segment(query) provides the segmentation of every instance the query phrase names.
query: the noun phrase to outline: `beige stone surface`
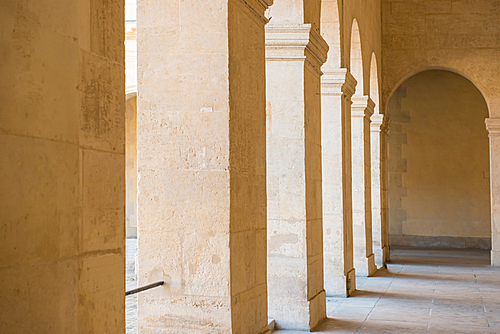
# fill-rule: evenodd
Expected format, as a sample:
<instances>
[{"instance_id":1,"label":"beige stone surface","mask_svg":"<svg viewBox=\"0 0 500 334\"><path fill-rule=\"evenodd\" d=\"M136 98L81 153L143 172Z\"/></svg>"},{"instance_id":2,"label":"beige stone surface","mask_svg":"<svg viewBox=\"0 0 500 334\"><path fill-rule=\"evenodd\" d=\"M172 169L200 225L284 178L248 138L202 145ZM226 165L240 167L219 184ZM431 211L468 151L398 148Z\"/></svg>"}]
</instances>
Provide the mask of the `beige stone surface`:
<instances>
[{"instance_id":1,"label":"beige stone surface","mask_svg":"<svg viewBox=\"0 0 500 334\"><path fill-rule=\"evenodd\" d=\"M356 96L352 97L353 103L351 110L352 148L352 176L353 198L353 233L354 255L354 264L357 276L371 276L376 270L373 251L372 222L371 187L371 151L370 144L371 138L370 119L373 114L374 106L374 102L367 96Z\"/></svg>"},{"instance_id":2,"label":"beige stone surface","mask_svg":"<svg viewBox=\"0 0 500 334\"><path fill-rule=\"evenodd\" d=\"M490 108L490 117L498 117L500 98L500 42L498 38L500 13L500 0L456 0L429 1L425 0L407 1L382 0L384 65L383 70L383 107L387 108L390 96L405 79L420 71L432 68L444 68L459 72L472 81L484 95Z\"/></svg>"},{"instance_id":3,"label":"beige stone surface","mask_svg":"<svg viewBox=\"0 0 500 334\"><path fill-rule=\"evenodd\" d=\"M321 161L321 124L320 67L325 62L328 49L327 44L315 30L313 24L278 25L269 23L266 28L267 142L267 196L268 208L267 215L268 237L268 283L269 317L275 320L277 328L308 330L322 322L326 314L323 281L322 178Z\"/></svg>"},{"instance_id":4,"label":"beige stone surface","mask_svg":"<svg viewBox=\"0 0 500 334\"><path fill-rule=\"evenodd\" d=\"M138 243L139 286L164 279L166 285L138 298L139 333L258 333L267 331L266 262L266 167L264 27L266 20L263 16L267 3L260 1L167 1L160 4L154 1L144 0L138 2L138 101L139 238Z\"/></svg>"},{"instance_id":5,"label":"beige stone surface","mask_svg":"<svg viewBox=\"0 0 500 334\"><path fill-rule=\"evenodd\" d=\"M500 239L499 241L500 231L499 225L500 219L500 210L498 202L499 200L499 193L500 189L499 178L494 176L498 175L499 171L499 167L500 155L499 157L500 145L499 139L500 133L500 119L496 118L488 118L485 122L489 134L490 158L490 175L494 177L490 177L490 192L491 214L491 242L492 246L491 253L491 264L496 267L500 267Z\"/></svg>"},{"instance_id":6,"label":"beige stone surface","mask_svg":"<svg viewBox=\"0 0 500 334\"><path fill-rule=\"evenodd\" d=\"M123 4L118 1L105 2L91 1L25 1L5 1L0 4L2 59L0 72L3 79L0 91L0 139L2 149L0 163L0 209L2 213L0 233L0 333L124 333L124 162L124 91Z\"/></svg>"},{"instance_id":7,"label":"beige stone surface","mask_svg":"<svg viewBox=\"0 0 500 334\"><path fill-rule=\"evenodd\" d=\"M388 142L390 170L389 194L390 198L390 233L392 242L400 245L404 242L408 246L433 246L432 242L443 242L441 246L456 247L480 247L482 239L489 239L491 235L489 189L489 159L487 131L484 127L484 119L488 117L487 106L481 94L471 82L455 73L444 71L427 71L419 74L405 81L394 94L389 106L388 114L391 118L391 129ZM456 245L440 237L449 237L453 240L462 240L462 245ZM423 244L414 236L426 236L428 244Z\"/></svg>"},{"instance_id":8,"label":"beige stone surface","mask_svg":"<svg viewBox=\"0 0 500 334\"><path fill-rule=\"evenodd\" d=\"M325 288L327 296L347 296L356 289L353 258L352 203L352 172L351 149L351 99L356 83L351 74L344 69L339 69L335 71L331 70L323 75L321 88L322 100L322 161L323 181L322 185L323 195L323 242L324 254Z\"/></svg>"}]
</instances>

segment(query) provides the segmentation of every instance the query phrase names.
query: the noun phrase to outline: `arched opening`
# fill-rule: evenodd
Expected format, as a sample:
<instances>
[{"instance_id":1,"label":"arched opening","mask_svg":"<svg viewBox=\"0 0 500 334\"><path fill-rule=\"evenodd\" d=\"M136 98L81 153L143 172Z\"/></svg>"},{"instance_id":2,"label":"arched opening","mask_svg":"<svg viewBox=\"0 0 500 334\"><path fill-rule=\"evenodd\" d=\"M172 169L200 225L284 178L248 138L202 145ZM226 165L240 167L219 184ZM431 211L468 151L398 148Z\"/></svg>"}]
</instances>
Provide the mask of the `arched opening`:
<instances>
[{"instance_id":1,"label":"arched opening","mask_svg":"<svg viewBox=\"0 0 500 334\"><path fill-rule=\"evenodd\" d=\"M374 116L380 114L379 101L380 100L379 95L379 87L378 72L378 68L377 61L375 53L372 53L371 61L370 66L370 97L375 104L374 112Z\"/></svg>"},{"instance_id":2,"label":"arched opening","mask_svg":"<svg viewBox=\"0 0 500 334\"><path fill-rule=\"evenodd\" d=\"M353 75L357 82L356 90L355 95L359 96L364 95L363 72L363 64L361 42L360 37L360 33L358 23L356 19L353 20L351 35L350 61L350 71L352 75Z\"/></svg>"},{"instance_id":3,"label":"arched opening","mask_svg":"<svg viewBox=\"0 0 500 334\"><path fill-rule=\"evenodd\" d=\"M333 70L342 67L341 62L341 49L340 26L340 20L339 9L337 0L325 0L321 2L321 34L329 46L327 62L323 65L322 70L326 75L329 70Z\"/></svg>"},{"instance_id":4,"label":"arched opening","mask_svg":"<svg viewBox=\"0 0 500 334\"><path fill-rule=\"evenodd\" d=\"M489 159L488 134L484 125L484 119L488 117L488 108L484 97L474 84L459 74L444 70L428 70L417 74L404 81L394 92L388 104L387 114L391 119L391 128L388 138L389 183L389 242L391 246L466 248L490 249L491 243L489 180Z\"/></svg>"}]
</instances>

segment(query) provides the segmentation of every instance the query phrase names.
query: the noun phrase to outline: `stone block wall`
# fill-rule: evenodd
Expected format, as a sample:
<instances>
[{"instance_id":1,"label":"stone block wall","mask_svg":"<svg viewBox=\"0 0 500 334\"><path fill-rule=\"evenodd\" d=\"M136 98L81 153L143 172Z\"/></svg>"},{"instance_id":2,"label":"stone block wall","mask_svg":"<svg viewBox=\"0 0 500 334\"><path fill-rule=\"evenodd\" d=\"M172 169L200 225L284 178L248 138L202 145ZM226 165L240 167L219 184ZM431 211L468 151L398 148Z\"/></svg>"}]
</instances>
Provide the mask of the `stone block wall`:
<instances>
[{"instance_id":1,"label":"stone block wall","mask_svg":"<svg viewBox=\"0 0 500 334\"><path fill-rule=\"evenodd\" d=\"M58 0L52 1L27 0L1 2L0 7L0 23L2 54L0 100L1 147L0 172L0 210L2 214L0 228L0 333L124 333L124 226L125 209L124 112L125 89L124 80L124 22L122 1L102 1L92 0L72 1Z\"/></svg>"}]
</instances>

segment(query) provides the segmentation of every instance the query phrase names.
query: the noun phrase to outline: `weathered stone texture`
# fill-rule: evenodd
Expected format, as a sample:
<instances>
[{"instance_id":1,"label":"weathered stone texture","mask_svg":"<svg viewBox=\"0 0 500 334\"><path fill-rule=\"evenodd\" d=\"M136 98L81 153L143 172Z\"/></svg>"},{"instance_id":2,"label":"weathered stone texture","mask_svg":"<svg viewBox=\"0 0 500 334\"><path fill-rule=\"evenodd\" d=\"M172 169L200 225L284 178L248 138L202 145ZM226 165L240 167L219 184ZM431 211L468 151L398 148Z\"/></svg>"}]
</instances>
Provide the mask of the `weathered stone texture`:
<instances>
[{"instance_id":1,"label":"weathered stone texture","mask_svg":"<svg viewBox=\"0 0 500 334\"><path fill-rule=\"evenodd\" d=\"M488 110L483 97L470 81L457 74L447 71L429 71L418 74L404 82L393 96L389 105L388 113L391 118L391 127L388 144L389 154L390 218L391 224L390 229L391 244L402 246L442 247L478 247L483 243L481 239L490 237L491 229L489 190L488 141L484 121L488 116ZM460 243L452 238L462 239Z\"/></svg>"},{"instance_id":2,"label":"weathered stone texture","mask_svg":"<svg viewBox=\"0 0 500 334\"><path fill-rule=\"evenodd\" d=\"M280 25L273 24L266 27L267 110L267 156L268 210L267 214L268 232L268 256L269 316L276 321L278 328L309 330L321 322L326 316L325 294L323 287L322 183L321 162L321 129L320 66L325 62L328 46L310 24Z\"/></svg>"},{"instance_id":3,"label":"weathered stone texture","mask_svg":"<svg viewBox=\"0 0 500 334\"><path fill-rule=\"evenodd\" d=\"M160 5L155 1L142 0L138 4L139 57L138 62L138 111L139 231L138 256L140 285L164 279L166 285L147 295L139 296L139 330L145 333L193 333L197 332L226 333L258 333L267 331L266 263L266 183L264 22L263 12L267 5L260 1L217 1L189 2L167 1Z\"/></svg>"},{"instance_id":4,"label":"weathered stone texture","mask_svg":"<svg viewBox=\"0 0 500 334\"><path fill-rule=\"evenodd\" d=\"M0 333L61 333L96 332L119 333L124 331L124 150L124 93L123 4L119 1L24 1L3 1L0 7L3 55L0 73L4 80L0 92L2 103L0 114L2 148L0 194L0 210L3 214L0 230Z\"/></svg>"},{"instance_id":5,"label":"weathered stone texture","mask_svg":"<svg viewBox=\"0 0 500 334\"><path fill-rule=\"evenodd\" d=\"M484 94L490 107L500 103L500 28L498 24L500 17L500 0L464 0L428 1L424 0L406 1L382 0L384 65L383 72L383 105L385 110L389 103L388 99L392 93L402 81L419 71L435 67L444 67L461 73L473 81ZM497 113L492 115L490 109L490 116L498 117Z\"/></svg>"}]
</instances>

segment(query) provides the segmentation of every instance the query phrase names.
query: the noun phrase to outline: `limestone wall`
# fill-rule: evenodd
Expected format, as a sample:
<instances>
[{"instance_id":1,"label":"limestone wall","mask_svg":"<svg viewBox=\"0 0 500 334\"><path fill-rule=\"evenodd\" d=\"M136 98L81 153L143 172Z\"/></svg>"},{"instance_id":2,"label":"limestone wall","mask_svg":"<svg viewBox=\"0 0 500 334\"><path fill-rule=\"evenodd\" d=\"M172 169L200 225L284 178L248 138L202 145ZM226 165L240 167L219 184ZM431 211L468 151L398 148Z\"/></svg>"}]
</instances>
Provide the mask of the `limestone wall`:
<instances>
[{"instance_id":1,"label":"limestone wall","mask_svg":"<svg viewBox=\"0 0 500 334\"><path fill-rule=\"evenodd\" d=\"M382 0L383 32L383 104L386 108L390 95L402 81L419 71L433 67L443 67L459 71L472 80L484 94L489 105L491 117L500 117L500 38L498 38L500 31L500 0L453 0L430 1L426 0L402 1Z\"/></svg>"},{"instance_id":2,"label":"limestone wall","mask_svg":"<svg viewBox=\"0 0 500 334\"><path fill-rule=\"evenodd\" d=\"M0 5L0 41L2 51L0 101L0 156L0 333L124 333L124 92L123 1L55 1L26 0L21 1L3 1Z\"/></svg>"},{"instance_id":3,"label":"limestone wall","mask_svg":"<svg viewBox=\"0 0 500 334\"><path fill-rule=\"evenodd\" d=\"M447 71L427 71L416 75L406 81L396 90L389 104L388 114L391 119L391 128L388 139L389 151L389 199L390 245L486 248L490 247L489 155L488 142L488 134L484 125L484 119L488 117L487 106L481 94L470 81L457 74Z\"/></svg>"}]
</instances>

